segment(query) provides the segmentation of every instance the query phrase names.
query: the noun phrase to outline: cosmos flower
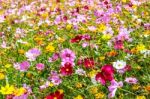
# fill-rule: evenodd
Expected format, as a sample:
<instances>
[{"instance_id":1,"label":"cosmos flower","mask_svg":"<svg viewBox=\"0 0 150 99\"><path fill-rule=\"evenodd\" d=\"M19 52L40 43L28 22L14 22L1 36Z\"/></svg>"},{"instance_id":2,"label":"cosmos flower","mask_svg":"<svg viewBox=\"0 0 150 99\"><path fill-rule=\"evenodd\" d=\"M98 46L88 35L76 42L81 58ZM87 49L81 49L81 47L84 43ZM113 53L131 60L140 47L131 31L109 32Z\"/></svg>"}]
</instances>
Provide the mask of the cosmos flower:
<instances>
[{"instance_id":1,"label":"cosmos flower","mask_svg":"<svg viewBox=\"0 0 150 99\"><path fill-rule=\"evenodd\" d=\"M85 58L83 61L84 66L87 68L91 68L95 66L95 63L93 58Z\"/></svg>"},{"instance_id":2,"label":"cosmos flower","mask_svg":"<svg viewBox=\"0 0 150 99\"><path fill-rule=\"evenodd\" d=\"M27 53L26 51L25 55L28 59L30 61L35 61L37 57L41 54L40 50L36 48L32 48L34 49L30 49Z\"/></svg>"},{"instance_id":3,"label":"cosmos flower","mask_svg":"<svg viewBox=\"0 0 150 99\"><path fill-rule=\"evenodd\" d=\"M79 68L75 71L75 74L81 75L85 75L86 73L83 69Z\"/></svg>"},{"instance_id":4,"label":"cosmos flower","mask_svg":"<svg viewBox=\"0 0 150 99\"><path fill-rule=\"evenodd\" d=\"M62 50L60 54L60 56L63 62L64 61L70 61L68 62L73 61L74 61L76 57L74 52L71 50L67 48L63 50Z\"/></svg>"},{"instance_id":5,"label":"cosmos flower","mask_svg":"<svg viewBox=\"0 0 150 99\"><path fill-rule=\"evenodd\" d=\"M59 85L62 81L57 72L55 71L51 71L51 74L49 78L47 79L49 80L55 85Z\"/></svg>"},{"instance_id":6,"label":"cosmos flower","mask_svg":"<svg viewBox=\"0 0 150 99\"><path fill-rule=\"evenodd\" d=\"M73 72L73 67L71 65L65 64L64 66L60 68L60 71L62 75L66 76L67 75L71 75Z\"/></svg>"},{"instance_id":7,"label":"cosmos flower","mask_svg":"<svg viewBox=\"0 0 150 99\"><path fill-rule=\"evenodd\" d=\"M76 36L69 41L72 43L77 43L81 41L82 39L82 35L78 35Z\"/></svg>"},{"instance_id":8,"label":"cosmos flower","mask_svg":"<svg viewBox=\"0 0 150 99\"><path fill-rule=\"evenodd\" d=\"M123 49L124 47L123 43L120 39L119 41L115 41L114 46L115 49L120 50L118 49Z\"/></svg>"},{"instance_id":9,"label":"cosmos flower","mask_svg":"<svg viewBox=\"0 0 150 99\"><path fill-rule=\"evenodd\" d=\"M135 84L139 81L135 78L133 77L128 77L125 79L125 83L126 82L130 84Z\"/></svg>"},{"instance_id":10,"label":"cosmos flower","mask_svg":"<svg viewBox=\"0 0 150 99\"><path fill-rule=\"evenodd\" d=\"M117 88L119 88L123 86L123 82L122 81L118 82L114 80L112 80L111 83L110 87L109 85L108 88L110 93L108 94L108 98L113 98L114 97L117 90Z\"/></svg>"},{"instance_id":11,"label":"cosmos flower","mask_svg":"<svg viewBox=\"0 0 150 99\"><path fill-rule=\"evenodd\" d=\"M19 70L22 71L27 71L29 69L30 65L31 64L27 61L22 61L24 62L20 63L20 67Z\"/></svg>"},{"instance_id":12,"label":"cosmos flower","mask_svg":"<svg viewBox=\"0 0 150 99\"><path fill-rule=\"evenodd\" d=\"M50 94L46 96L46 99L63 99L64 95L63 91L61 90L57 90L59 91L55 91L55 92Z\"/></svg>"},{"instance_id":13,"label":"cosmos flower","mask_svg":"<svg viewBox=\"0 0 150 99\"><path fill-rule=\"evenodd\" d=\"M113 62L113 67L117 69L121 69L125 68L126 64L127 63L122 60L118 60L115 62Z\"/></svg>"},{"instance_id":14,"label":"cosmos flower","mask_svg":"<svg viewBox=\"0 0 150 99\"><path fill-rule=\"evenodd\" d=\"M36 63L36 68L39 70L43 70L45 66L43 63L38 63L37 65Z\"/></svg>"},{"instance_id":15,"label":"cosmos flower","mask_svg":"<svg viewBox=\"0 0 150 99\"><path fill-rule=\"evenodd\" d=\"M101 72L98 72L95 77L96 81L100 82L103 86L104 85L106 84L106 81L112 81L114 78L114 70L112 65L105 65L101 68Z\"/></svg>"}]
</instances>

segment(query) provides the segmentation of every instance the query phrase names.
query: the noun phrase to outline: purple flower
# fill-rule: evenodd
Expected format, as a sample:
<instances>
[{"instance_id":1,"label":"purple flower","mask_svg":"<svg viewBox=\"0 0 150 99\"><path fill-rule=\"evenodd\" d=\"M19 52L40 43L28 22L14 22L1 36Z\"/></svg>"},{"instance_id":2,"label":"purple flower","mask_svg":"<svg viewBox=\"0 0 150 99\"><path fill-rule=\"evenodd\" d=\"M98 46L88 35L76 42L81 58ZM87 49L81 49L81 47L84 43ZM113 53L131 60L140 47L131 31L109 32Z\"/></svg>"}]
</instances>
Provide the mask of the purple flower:
<instances>
[{"instance_id":1,"label":"purple flower","mask_svg":"<svg viewBox=\"0 0 150 99\"><path fill-rule=\"evenodd\" d=\"M110 87L109 85L108 87L110 94L109 92L108 98L110 98L114 97L117 90L117 88L119 88L123 86L123 82L122 81L118 82L117 82L114 80L112 80L111 83Z\"/></svg>"},{"instance_id":2,"label":"purple flower","mask_svg":"<svg viewBox=\"0 0 150 99\"><path fill-rule=\"evenodd\" d=\"M126 82L130 84L135 84L139 81L135 78L133 77L129 77L125 79L125 83Z\"/></svg>"},{"instance_id":3,"label":"purple flower","mask_svg":"<svg viewBox=\"0 0 150 99\"><path fill-rule=\"evenodd\" d=\"M41 53L42 52L38 49L36 48L32 48L34 49L30 49L27 53L26 51L25 56L29 59L27 60L32 61L36 60L36 59Z\"/></svg>"},{"instance_id":4,"label":"purple flower","mask_svg":"<svg viewBox=\"0 0 150 99\"><path fill-rule=\"evenodd\" d=\"M39 70L43 70L45 65L41 63L38 63L36 66L37 69Z\"/></svg>"},{"instance_id":5,"label":"purple flower","mask_svg":"<svg viewBox=\"0 0 150 99\"><path fill-rule=\"evenodd\" d=\"M67 48L63 50L62 49L60 56L62 60L63 61L67 61L71 62L72 61L73 62L74 61L76 57L74 52Z\"/></svg>"},{"instance_id":6,"label":"purple flower","mask_svg":"<svg viewBox=\"0 0 150 99\"><path fill-rule=\"evenodd\" d=\"M27 61L22 61L24 62L20 63L20 69L19 67L20 71L27 71L29 69L30 65L31 64Z\"/></svg>"}]
</instances>

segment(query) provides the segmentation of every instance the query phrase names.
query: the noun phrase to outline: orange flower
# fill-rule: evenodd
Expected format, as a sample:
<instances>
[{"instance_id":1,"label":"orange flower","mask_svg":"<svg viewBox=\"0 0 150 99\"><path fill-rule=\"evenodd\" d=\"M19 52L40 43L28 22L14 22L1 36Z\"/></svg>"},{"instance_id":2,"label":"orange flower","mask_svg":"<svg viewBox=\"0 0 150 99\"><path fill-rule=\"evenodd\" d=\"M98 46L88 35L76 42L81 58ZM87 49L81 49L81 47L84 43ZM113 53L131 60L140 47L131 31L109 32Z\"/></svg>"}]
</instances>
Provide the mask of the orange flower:
<instances>
[{"instance_id":1,"label":"orange flower","mask_svg":"<svg viewBox=\"0 0 150 99\"><path fill-rule=\"evenodd\" d=\"M108 51L107 56L109 56L110 57L118 55L117 54L117 52L113 50L109 52Z\"/></svg>"}]
</instances>

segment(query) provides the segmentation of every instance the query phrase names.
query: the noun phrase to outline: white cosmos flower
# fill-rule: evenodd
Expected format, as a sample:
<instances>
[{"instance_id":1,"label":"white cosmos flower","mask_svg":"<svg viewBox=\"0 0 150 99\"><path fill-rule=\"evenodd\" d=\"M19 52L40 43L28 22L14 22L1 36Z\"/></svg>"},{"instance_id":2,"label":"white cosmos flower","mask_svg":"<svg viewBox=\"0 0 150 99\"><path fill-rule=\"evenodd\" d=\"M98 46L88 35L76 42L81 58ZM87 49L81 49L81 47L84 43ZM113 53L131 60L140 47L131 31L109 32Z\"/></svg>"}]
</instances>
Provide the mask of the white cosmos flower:
<instances>
[{"instance_id":1,"label":"white cosmos flower","mask_svg":"<svg viewBox=\"0 0 150 99\"><path fill-rule=\"evenodd\" d=\"M121 69L125 68L126 64L127 63L122 60L118 60L115 62L113 62L113 67L117 69Z\"/></svg>"}]
</instances>

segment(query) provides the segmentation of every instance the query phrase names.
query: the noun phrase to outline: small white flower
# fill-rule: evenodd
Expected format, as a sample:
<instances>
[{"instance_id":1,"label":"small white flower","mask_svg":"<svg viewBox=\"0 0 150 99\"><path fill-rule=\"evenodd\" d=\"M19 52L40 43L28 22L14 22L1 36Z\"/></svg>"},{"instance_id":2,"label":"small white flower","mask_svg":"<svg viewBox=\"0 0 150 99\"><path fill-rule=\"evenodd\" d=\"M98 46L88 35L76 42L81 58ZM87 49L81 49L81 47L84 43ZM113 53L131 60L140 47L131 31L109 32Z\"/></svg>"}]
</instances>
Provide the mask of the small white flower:
<instances>
[{"instance_id":1,"label":"small white flower","mask_svg":"<svg viewBox=\"0 0 150 99\"><path fill-rule=\"evenodd\" d=\"M125 62L122 60L117 60L117 62L113 62L113 67L117 69L122 69L126 66L126 62Z\"/></svg>"}]
</instances>

